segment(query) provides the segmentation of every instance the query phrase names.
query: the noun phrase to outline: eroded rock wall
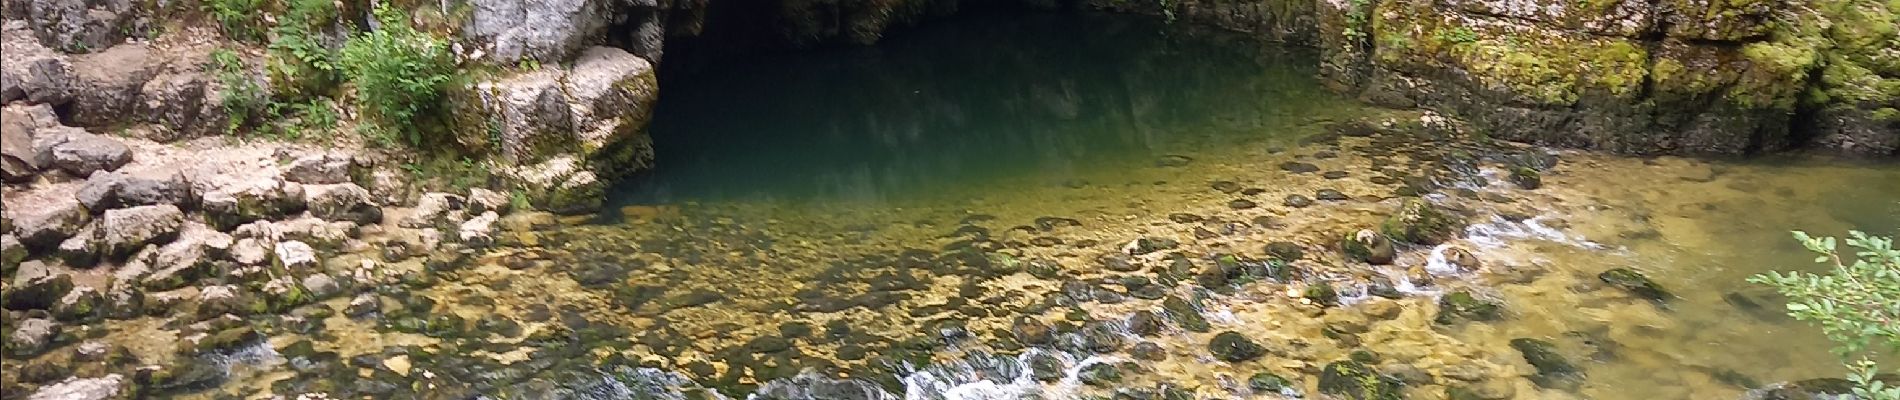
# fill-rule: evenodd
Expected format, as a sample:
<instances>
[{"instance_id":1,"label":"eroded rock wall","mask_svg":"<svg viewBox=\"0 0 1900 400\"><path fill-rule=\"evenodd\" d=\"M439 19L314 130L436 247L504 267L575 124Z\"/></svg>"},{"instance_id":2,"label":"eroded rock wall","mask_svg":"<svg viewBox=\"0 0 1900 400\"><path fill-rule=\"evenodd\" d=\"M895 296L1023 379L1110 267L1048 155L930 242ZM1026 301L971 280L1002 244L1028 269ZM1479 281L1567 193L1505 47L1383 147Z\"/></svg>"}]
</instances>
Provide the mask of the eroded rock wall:
<instances>
[{"instance_id":1,"label":"eroded rock wall","mask_svg":"<svg viewBox=\"0 0 1900 400\"><path fill-rule=\"evenodd\" d=\"M1729 2L1674 1L1594 1L1341 0L1321 2L1321 47L1326 52L1325 75L1338 88L1378 103L1439 109L1467 118L1498 137L1554 145L1641 154L1736 154L1780 150L1810 145L1863 154L1890 155L1900 146L1900 49L1893 4L1867 0L1772 0Z\"/></svg>"}]
</instances>

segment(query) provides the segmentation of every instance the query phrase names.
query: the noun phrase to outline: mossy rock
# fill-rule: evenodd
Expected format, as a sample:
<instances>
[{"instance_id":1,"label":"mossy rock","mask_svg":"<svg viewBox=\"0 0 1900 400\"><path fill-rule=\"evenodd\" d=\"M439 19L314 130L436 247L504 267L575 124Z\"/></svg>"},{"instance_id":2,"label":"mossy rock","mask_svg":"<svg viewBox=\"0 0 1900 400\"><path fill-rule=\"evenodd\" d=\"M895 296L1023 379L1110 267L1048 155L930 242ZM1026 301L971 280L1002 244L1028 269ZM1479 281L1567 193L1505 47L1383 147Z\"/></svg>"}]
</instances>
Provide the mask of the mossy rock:
<instances>
[{"instance_id":1,"label":"mossy rock","mask_svg":"<svg viewBox=\"0 0 1900 400\"><path fill-rule=\"evenodd\" d=\"M1450 324L1461 320L1485 322L1500 320L1503 316L1503 310L1501 305L1492 301L1481 299L1466 291L1459 291L1446 294L1440 298L1438 315L1435 322L1442 324Z\"/></svg>"},{"instance_id":2,"label":"mossy rock","mask_svg":"<svg viewBox=\"0 0 1900 400\"><path fill-rule=\"evenodd\" d=\"M1303 249L1295 243L1283 241L1277 241L1267 244L1264 248L1264 252L1275 259L1285 262L1291 262L1300 260L1304 255Z\"/></svg>"},{"instance_id":3,"label":"mossy rock","mask_svg":"<svg viewBox=\"0 0 1900 400\"><path fill-rule=\"evenodd\" d=\"M1173 321L1175 325L1192 332L1208 332L1212 327L1199 312L1198 308L1183 298L1176 296L1169 296L1163 300L1162 305L1167 318Z\"/></svg>"},{"instance_id":4,"label":"mossy rock","mask_svg":"<svg viewBox=\"0 0 1900 400\"><path fill-rule=\"evenodd\" d=\"M1224 361L1235 363L1250 361L1258 358L1265 354L1266 349L1240 333L1230 331L1226 331L1218 334L1211 339L1208 345L1209 351L1217 359Z\"/></svg>"},{"instance_id":5,"label":"mossy rock","mask_svg":"<svg viewBox=\"0 0 1900 400\"><path fill-rule=\"evenodd\" d=\"M1302 297L1321 307L1333 307L1339 304L1339 297L1335 288L1328 282L1322 282L1310 283L1303 292Z\"/></svg>"},{"instance_id":6,"label":"mossy rock","mask_svg":"<svg viewBox=\"0 0 1900 400\"><path fill-rule=\"evenodd\" d=\"M1556 346L1550 342L1538 339L1528 338L1519 338L1510 340L1510 346L1520 352L1526 362L1533 366L1537 372L1533 380L1543 387L1556 387L1555 383L1567 381L1577 376L1579 370L1557 351Z\"/></svg>"},{"instance_id":7,"label":"mossy rock","mask_svg":"<svg viewBox=\"0 0 1900 400\"><path fill-rule=\"evenodd\" d=\"M1368 229L1362 229L1346 235L1340 239L1341 252L1351 259L1376 265L1385 265L1390 264L1396 259L1396 248L1392 241L1387 235Z\"/></svg>"},{"instance_id":8,"label":"mossy rock","mask_svg":"<svg viewBox=\"0 0 1900 400\"><path fill-rule=\"evenodd\" d=\"M1248 381L1248 388L1257 393L1279 393L1286 389L1295 387L1293 383L1287 379L1271 372L1263 371L1256 373L1249 377Z\"/></svg>"},{"instance_id":9,"label":"mossy rock","mask_svg":"<svg viewBox=\"0 0 1900 400\"><path fill-rule=\"evenodd\" d=\"M1398 400L1403 398L1402 393L1403 383L1397 379L1380 374L1372 368L1360 362L1349 360L1332 362L1323 368L1319 381L1320 392L1352 400Z\"/></svg>"},{"instance_id":10,"label":"mossy rock","mask_svg":"<svg viewBox=\"0 0 1900 400\"><path fill-rule=\"evenodd\" d=\"M1638 297L1652 301L1659 302L1665 301L1673 296L1658 284L1639 272L1628 268L1616 268L1600 273L1598 279L1609 285L1626 291Z\"/></svg>"},{"instance_id":11,"label":"mossy rock","mask_svg":"<svg viewBox=\"0 0 1900 400\"><path fill-rule=\"evenodd\" d=\"M1410 243L1428 245L1435 245L1458 237L1466 223L1463 219L1420 199L1407 199L1396 212L1385 220L1380 229L1387 236L1394 240Z\"/></svg>"},{"instance_id":12,"label":"mossy rock","mask_svg":"<svg viewBox=\"0 0 1900 400\"><path fill-rule=\"evenodd\" d=\"M1508 179L1508 180L1521 189L1530 190L1541 188L1542 184L1541 175L1537 170L1527 167L1512 167Z\"/></svg>"}]
</instances>

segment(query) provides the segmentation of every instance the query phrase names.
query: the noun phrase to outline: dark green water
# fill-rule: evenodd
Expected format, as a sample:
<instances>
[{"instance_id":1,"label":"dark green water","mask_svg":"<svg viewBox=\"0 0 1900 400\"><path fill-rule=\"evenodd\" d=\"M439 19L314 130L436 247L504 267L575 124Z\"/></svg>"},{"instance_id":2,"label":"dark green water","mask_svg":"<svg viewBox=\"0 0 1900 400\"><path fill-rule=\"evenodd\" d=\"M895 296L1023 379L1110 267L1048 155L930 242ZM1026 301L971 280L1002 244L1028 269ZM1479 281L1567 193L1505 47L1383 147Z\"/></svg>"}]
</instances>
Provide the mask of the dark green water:
<instances>
[{"instance_id":1,"label":"dark green water","mask_svg":"<svg viewBox=\"0 0 1900 400\"><path fill-rule=\"evenodd\" d=\"M973 17L895 34L877 46L855 46L742 59L661 83L665 90L649 130L663 158L652 173L621 186L620 202L649 203L688 200L782 198L790 200L878 200L947 190L1002 178L1032 176L1056 183L1073 177L1077 171L1115 163L1150 163L1166 153L1275 136L1262 128L1309 116L1339 102L1317 84L1311 52L1272 48L1222 32L1200 33L1144 18L1124 16L1018 15Z\"/></svg>"}]
</instances>

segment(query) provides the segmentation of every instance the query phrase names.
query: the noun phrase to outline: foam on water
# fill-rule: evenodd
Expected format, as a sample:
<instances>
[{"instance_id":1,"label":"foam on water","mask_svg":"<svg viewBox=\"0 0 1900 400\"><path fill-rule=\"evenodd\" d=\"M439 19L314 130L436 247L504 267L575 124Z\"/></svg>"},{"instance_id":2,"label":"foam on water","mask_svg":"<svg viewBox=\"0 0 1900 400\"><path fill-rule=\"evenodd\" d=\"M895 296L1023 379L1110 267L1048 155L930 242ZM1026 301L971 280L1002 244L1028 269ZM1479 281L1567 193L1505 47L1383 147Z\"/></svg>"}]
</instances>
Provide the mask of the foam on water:
<instances>
[{"instance_id":1,"label":"foam on water","mask_svg":"<svg viewBox=\"0 0 1900 400\"><path fill-rule=\"evenodd\" d=\"M1605 249L1604 245L1572 236L1543 224L1547 217L1541 216L1526 219L1520 222L1511 221L1500 216L1493 215L1488 222L1472 224L1466 228L1466 240L1481 247L1493 249L1505 247L1511 240L1541 240L1569 245L1587 249Z\"/></svg>"}]
</instances>

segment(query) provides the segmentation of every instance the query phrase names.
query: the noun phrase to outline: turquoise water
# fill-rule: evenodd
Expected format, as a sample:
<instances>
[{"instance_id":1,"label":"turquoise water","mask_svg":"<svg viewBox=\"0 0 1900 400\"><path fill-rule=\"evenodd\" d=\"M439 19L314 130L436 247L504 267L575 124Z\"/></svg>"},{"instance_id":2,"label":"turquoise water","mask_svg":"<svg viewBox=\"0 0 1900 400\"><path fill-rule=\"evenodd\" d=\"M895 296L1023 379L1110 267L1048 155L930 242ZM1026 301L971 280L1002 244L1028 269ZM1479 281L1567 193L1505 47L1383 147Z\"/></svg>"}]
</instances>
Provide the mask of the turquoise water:
<instances>
[{"instance_id":1,"label":"turquoise water","mask_svg":"<svg viewBox=\"0 0 1900 400\"><path fill-rule=\"evenodd\" d=\"M664 158L649 175L630 181L620 193L627 203L756 198L864 201L956 190L963 185L1027 176L1059 183L1105 165L1150 163L1169 152L1219 146L1241 140L1293 137L1292 133L1269 130L1340 107L1343 101L1325 93L1315 78L1316 60L1310 50L1277 48L1240 40L1233 33L1195 32L1148 19L1119 16L1032 15L976 17L906 31L875 46L853 46L744 58L667 80L650 132Z\"/></svg>"}]
</instances>

